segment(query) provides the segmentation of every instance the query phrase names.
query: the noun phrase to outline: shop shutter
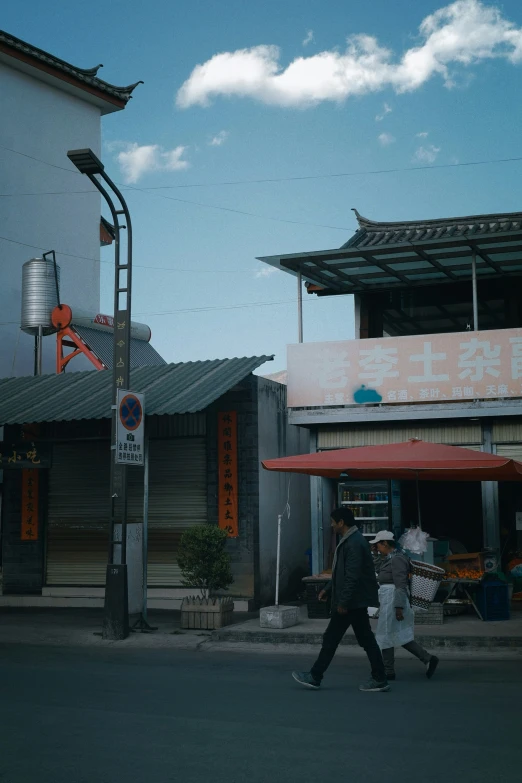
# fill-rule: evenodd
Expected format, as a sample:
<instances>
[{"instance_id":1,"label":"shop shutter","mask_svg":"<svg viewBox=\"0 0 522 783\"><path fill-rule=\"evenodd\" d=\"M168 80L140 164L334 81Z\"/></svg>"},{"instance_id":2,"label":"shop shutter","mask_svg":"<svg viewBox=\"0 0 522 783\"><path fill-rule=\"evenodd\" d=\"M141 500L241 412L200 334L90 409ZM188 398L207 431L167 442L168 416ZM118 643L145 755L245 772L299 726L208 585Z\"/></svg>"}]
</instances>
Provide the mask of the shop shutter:
<instances>
[{"instance_id":1,"label":"shop shutter","mask_svg":"<svg viewBox=\"0 0 522 783\"><path fill-rule=\"evenodd\" d=\"M496 444L496 455L517 460L522 461L522 443L513 443L509 444Z\"/></svg>"},{"instance_id":2,"label":"shop shutter","mask_svg":"<svg viewBox=\"0 0 522 783\"><path fill-rule=\"evenodd\" d=\"M176 557L177 549L181 535L187 528L207 522L207 488L206 443L204 437L196 438L150 441L149 528L148 585L154 587L181 586L181 576Z\"/></svg>"},{"instance_id":3,"label":"shop shutter","mask_svg":"<svg viewBox=\"0 0 522 783\"><path fill-rule=\"evenodd\" d=\"M493 433L492 431L493 442L498 444L503 443L510 445L516 444L522 442L522 422L519 417L507 417L493 422Z\"/></svg>"},{"instance_id":4,"label":"shop shutter","mask_svg":"<svg viewBox=\"0 0 522 783\"><path fill-rule=\"evenodd\" d=\"M104 585L108 553L109 456L109 441L89 441L55 445L53 449L53 462L49 474L48 527L47 538L46 585L67 585L100 586Z\"/></svg>"},{"instance_id":5,"label":"shop shutter","mask_svg":"<svg viewBox=\"0 0 522 783\"><path fill-rule=\"evenodd\" d=\"M364 425L354 426L344 425L336 427L323 427L318 430L317 449L347 448L370 445L383 445L398 442L404 442L411 438L419 438L429 442L453 445L481 444L482 438L480 423L467 422L460 424L414 425L408 424L394 427L379 425ZM412 407L412 419L415 419L415 411Z\"/></svg>"},{"instance_id":6,"label":"shop shutter","mask_svg":"<svg viewBox=\"0 0 522 783\"><path fill-rule=\"evenodd\" d=\"M49 500L46 585L104 586L108 551L109 456L108 441L58 444L54 447L53 466L49 473ZM148 582L150 586L180 586L181 577L176 557L180 536L187 528L207 521L207 486L205 437L150 441L149 534ZM143 509L143 471L131 468L128 472L128 522L141 522Z\"/></svg>"}]
</instances>

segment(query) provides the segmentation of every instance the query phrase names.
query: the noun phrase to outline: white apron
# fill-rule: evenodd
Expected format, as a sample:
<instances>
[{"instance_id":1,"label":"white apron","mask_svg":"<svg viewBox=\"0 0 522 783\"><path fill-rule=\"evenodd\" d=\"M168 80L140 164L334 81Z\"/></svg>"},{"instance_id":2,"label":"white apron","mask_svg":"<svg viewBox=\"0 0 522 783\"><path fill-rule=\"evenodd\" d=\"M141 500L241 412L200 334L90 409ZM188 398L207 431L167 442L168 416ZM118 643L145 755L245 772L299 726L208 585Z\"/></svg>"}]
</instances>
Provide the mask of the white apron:
<instances>
[{"instance_id":1,"label":"white apron","mask_svg":"<svg viewBox=\"0 0 522 783\"><path fill-rule=\"evenodd\" d=\"M409 602L403 609L404 620L400 621L396 620L396 611L394 605L395 586L391 584L380 585L379 592L379 597L380 605L378 623L375 636L378 644L381 650L390 648L400 647L414 640L414 614Z\"/></svg>"}]
</instances>

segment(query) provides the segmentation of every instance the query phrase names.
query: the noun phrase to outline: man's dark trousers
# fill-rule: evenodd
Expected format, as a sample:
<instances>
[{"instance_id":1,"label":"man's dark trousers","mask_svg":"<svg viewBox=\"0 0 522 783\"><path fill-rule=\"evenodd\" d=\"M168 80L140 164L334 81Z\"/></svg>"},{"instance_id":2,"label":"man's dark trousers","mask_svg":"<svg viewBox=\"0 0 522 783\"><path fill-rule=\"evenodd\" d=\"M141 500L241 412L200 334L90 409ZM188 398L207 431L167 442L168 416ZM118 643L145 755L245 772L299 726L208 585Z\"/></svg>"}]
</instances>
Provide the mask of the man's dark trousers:
<instances>
[{"instance_id":1,"label":"man's dark trousers","mask_svg":"<svg viewBox=\"0 0 522 783\"><path fill-rule=\"evenodd\" d=\"M370 624L367 608L351 609L345 614L339 614L335 609L328 626L324 634L322 647L317 660L311 670L311 674L317 681L321 681L334 656L338 646L349 627L352 626L358 643L365 651L369 660L373 679L379 682L384 682L386 678L385 670L381 652L378 646Z\"/></svg>"}]
</instances>

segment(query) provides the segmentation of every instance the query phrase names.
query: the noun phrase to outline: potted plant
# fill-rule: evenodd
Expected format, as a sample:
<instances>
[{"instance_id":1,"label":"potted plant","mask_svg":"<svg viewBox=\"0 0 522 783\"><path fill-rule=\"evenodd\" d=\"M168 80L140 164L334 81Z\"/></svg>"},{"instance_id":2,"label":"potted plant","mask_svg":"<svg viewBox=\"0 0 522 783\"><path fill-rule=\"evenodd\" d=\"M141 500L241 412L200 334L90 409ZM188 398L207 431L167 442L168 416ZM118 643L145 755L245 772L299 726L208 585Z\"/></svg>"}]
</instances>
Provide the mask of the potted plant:
<instances>
[{"instance_id":1,"label":"potted plant","mask_svg":"<svg viewBox=\"0 0 522 783\"><path fill-rule=\"evenodd\" d=\"M202 595L183 598L181 624L183 629L195 629L212 630L223 627L231 622L234 605L230 597L215 596L216 591L226 589L233 581L230 556L226 551L227 532L215 525L206 524L193 527L187 530L182 536L178 553L178 563L182 574L184 586L198 589Z\"/></svg>"}]
</instances>

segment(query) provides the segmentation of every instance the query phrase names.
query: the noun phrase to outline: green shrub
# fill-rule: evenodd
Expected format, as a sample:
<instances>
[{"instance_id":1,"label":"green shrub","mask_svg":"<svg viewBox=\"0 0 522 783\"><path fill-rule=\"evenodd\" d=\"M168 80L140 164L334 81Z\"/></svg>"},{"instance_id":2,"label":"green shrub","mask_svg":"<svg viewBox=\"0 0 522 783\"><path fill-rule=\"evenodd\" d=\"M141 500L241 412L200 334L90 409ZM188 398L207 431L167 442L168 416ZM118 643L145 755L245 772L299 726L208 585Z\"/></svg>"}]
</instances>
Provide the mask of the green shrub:
<instances>
[{"instance_id":1,"label":"green shrub","mask_svg":"<svg viewBox=\"0 0 522 783\"><path fill-rule=\"evenodd\" d=\"M226 589L233 581L230 555L224 550L227 539L227 532L216 526L207 524L195 526L187 530L182 536L178 552L178 563L182 573L184 586L198 588L206 599L216 591Z\"/></svg>"}]
</instances>

